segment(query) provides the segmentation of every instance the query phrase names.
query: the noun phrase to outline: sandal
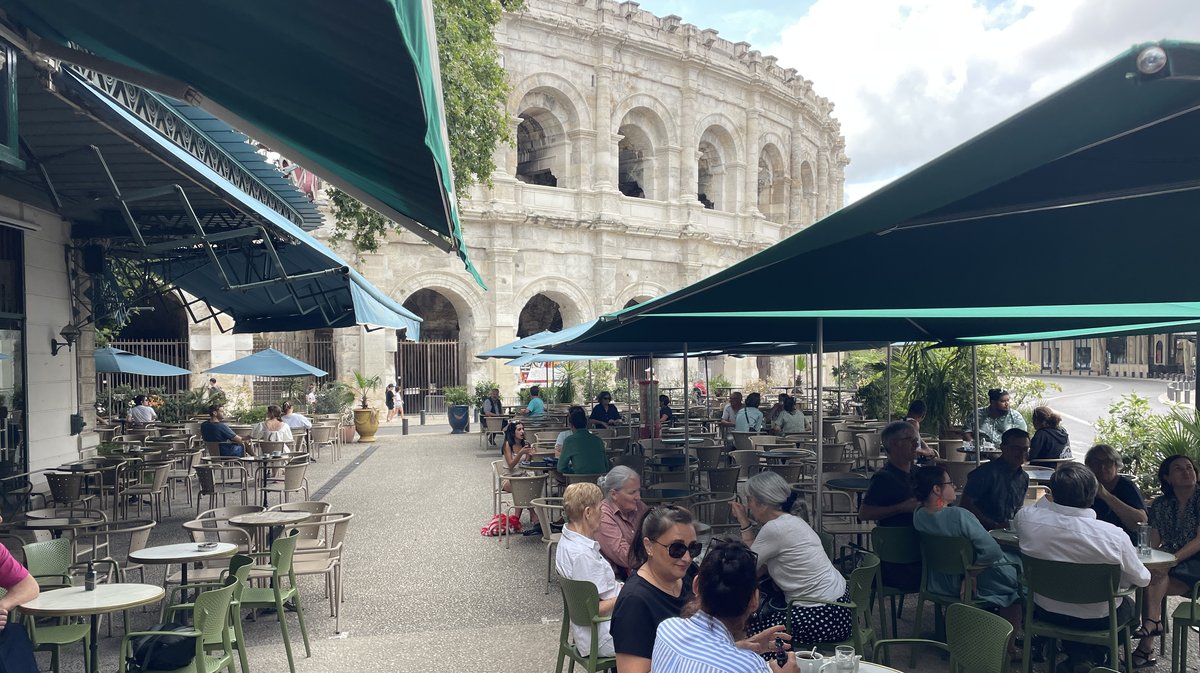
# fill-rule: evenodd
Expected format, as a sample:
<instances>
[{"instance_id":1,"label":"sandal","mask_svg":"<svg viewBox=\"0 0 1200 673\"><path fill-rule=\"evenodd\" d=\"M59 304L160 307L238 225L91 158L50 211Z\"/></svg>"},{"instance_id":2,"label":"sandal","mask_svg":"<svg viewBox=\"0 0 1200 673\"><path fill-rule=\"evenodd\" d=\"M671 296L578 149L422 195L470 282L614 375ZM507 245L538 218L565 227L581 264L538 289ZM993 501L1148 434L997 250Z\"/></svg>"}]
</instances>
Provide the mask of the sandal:
<instances>
[{"instance_id":1,"label":"sandal","mask_svg":"<svg viewBox=\"0 0 1200 673\"><path fill-rule=\"evenodd\" d=\"M1144 624L1132 634L1133 637L1140 639L1159 636L1163 634L1162 625L1162 620L1154 620L1146 619L1145 621L1156 626L1151 630L1147 630Z\"/></svg>"},{"instance_id":2,"label":"sandal","mask_svg":"<svg viewBox=\"0 0 1200 673\"><path fill-rule=\"evenodd\" d=\"M1157 659L1154 655L1153 646L1149 652L1144 652L1140 647L1135 649L1132 655L1133 668L1138 669L1157 665Z\"/></svg>"}]
</instances>

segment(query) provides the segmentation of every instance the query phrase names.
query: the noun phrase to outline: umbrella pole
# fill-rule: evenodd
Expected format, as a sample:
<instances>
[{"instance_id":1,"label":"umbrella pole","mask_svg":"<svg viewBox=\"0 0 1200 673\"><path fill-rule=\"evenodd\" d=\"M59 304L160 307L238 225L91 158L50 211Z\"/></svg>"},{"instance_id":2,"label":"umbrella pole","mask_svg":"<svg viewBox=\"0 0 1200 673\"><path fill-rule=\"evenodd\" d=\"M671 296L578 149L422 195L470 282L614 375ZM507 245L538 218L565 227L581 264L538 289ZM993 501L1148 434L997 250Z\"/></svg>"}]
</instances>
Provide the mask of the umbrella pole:
<instances>
[{"instance_id":1,"label":"umbrella pole","mask_svg":"<svg viewBox=\"0 0 1200 673\"><path fill-rule=\"evenodd\" d=\"M974 443L976 467L978 467L981 461L982 436L980 430L980 424L978 398L978 372L977 351L976 346L971 345L972 363L972 394L973 398L974 430L973 436Z\"/></svg>"},{"instance_id":2,"label":"umbrella pole","mask_svg":"<svg viewBox=\"0 0 1200 673\"><path fill-rule=\"evenodd\" d=\"M690 392L688 389L689 374L688 361L688 346L686 342L683 343L683 370L684 392L683 396L684 400L684 414L685 480L690 486L691 468L690 458L692 454L690 440L690 424L689 420L690 402Z\"/></svg>"},{"instance_id":3,"label":"umbrella pole","mask_svg":"<svg viewBox=\"0 0 1200 673\"><path fill-rule=\"evenodd\" d=\"M890 342L887 347L887 362L886 377L887 393L886 397L887 411L887 419L890 424L893 418L892 383L892 347Z\"/></svg>"},{"instance_id":4,"label":"umbrella pole","mask_svg":"<svg viewBox=\"0 0 1200 673\"><path fill-rule=\"evenodd\" d=\"M816 461L814 529L823 530L821 521L823 506L822 487L823 463L823 406L822 401L818 395L815 416ZM819 364L823 359L824 348L823 333L823 318L817 317L817 359ZM815 377L818 394L820 390L823 380L823 368L818 364Z\"/></svg>"},{"instance_id":5,"label":"umbrella pole","mask_svg":"<svg viewBox=\"0 0 1200 673\"><path fill-rule=\"evenodd\" d=\"M709 357L704 357L705 379L705 397L706 417L711 419L711 400L713 393L710 383L709 368Z\"/></svg>"}]
</instances>

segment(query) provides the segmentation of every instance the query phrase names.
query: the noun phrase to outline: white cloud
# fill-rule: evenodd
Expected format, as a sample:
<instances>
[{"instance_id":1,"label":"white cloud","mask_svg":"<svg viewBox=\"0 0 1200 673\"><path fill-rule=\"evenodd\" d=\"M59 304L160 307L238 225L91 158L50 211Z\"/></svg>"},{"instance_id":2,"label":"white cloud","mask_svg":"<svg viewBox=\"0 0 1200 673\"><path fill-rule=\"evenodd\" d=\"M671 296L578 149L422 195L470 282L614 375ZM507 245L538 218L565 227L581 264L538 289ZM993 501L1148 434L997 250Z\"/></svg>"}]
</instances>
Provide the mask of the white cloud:
<instances>
[{"instance_id":1,"label":"white cloud","mask_svg":"<svg viewBox=\"0 0 1200 673\"><path fill-rule=\"evenodd\" d=\"M966 0L817 0L806 14L783 29L780 43L761 47L814 82L817 92L835 102L835 116L840 120L852 163L847 169L847 198L852 201L975 135L1098 66L1134 44L1162 38L1200 40L1200 3L1193 0L1004 0L989 7Z\"/></svg>"}]
</instances>

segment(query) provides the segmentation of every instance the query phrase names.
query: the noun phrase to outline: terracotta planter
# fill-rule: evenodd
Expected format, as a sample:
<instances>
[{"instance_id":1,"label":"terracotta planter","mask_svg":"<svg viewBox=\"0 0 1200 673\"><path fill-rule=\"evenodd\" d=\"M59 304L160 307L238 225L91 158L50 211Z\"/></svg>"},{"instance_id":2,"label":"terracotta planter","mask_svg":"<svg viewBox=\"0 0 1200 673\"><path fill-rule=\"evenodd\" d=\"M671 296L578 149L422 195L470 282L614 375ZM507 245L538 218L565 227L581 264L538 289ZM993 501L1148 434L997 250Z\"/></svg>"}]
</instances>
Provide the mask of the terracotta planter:
<instances>
[{"instance_id":1,"label":"terracotta planter","mask_svg":"<svg viewBox=\"0 0 1200 673\"><path fill-rule=\"evenodd\" d=\"M379 426L379 413L377 409L371 408L356 408L353 410L355 423L355 431L359 434L359 443L369 443L375 441L375 435Z\"/></svg>"},{"instance_id":2,"label":"terracotta planter","mask_svg":"<svg viewBox=\"0 0 1200 673\"><path fill-rule=\"evenodd\" d=\"M356 431L355 427L350 425L340 427L340 439L343 444L353 443L355 441Z\"/></svg>"}]
</instances>

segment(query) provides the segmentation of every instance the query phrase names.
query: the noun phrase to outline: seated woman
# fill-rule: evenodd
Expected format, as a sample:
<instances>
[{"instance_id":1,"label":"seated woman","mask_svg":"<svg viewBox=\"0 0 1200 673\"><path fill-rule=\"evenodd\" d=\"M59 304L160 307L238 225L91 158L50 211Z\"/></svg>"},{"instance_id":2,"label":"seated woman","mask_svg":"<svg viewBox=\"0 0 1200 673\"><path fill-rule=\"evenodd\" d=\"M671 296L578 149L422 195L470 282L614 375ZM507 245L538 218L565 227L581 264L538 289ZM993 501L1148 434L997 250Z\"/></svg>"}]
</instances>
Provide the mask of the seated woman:
<instances>
[{"instance_id":1,"label":"seated woman","mask_svg":"<svg viewBox=\"0 0 1200 673\"><path fill-rule=\"evenodd\" d=\"M282 405L282 410L283 414L281 420L293 429L312 429L312 422L306 416L296 411L292 403L289 400Z\"/></svg>"},{"instance_id":2,"label":"seated woman","mask_svg":"<svg viewBox=\"0 0 1200 673\"><path fill-rule=\"evenodd\" d=\"M673 412L670 406L670 398L666 395L659 395L659 413L658 423L660 436L663 430L672 426L673 422Z\"/></svg>"},{"instance_id":3,"label":"seated woman","mask_svg":"<svg viewBox=\"0 0 1200 673\"><path fill-rule=\"evenodd\" d=\"M505 430L505 437L502 447L502 452L505 463L504 474L508 476L526 476L526 470L522 468L522 463L527 463L534 452L534 447L526 442L523 422L517 421L508 425ZM531 531L536 530L533 534L541 534L541 528L535 510L530 509ZM502 491L511 492L511 486L507 479L502 484ZM514 511L518 522L523 510L518 508Z\"/></svg>"},{"instance_id":4,"label":"seated woman","mask_svg":"<svg viewBox=\"0 0 1200 673\"><path fill-rule=\"evenodd\" d=\"M736 502L732 503L733 512L742 528L742 539L758 555L757 566L759 574L767 574L783 592L792 607L792 634L797 643L839 642L848 638L852 631L852 611L847 607L803 601L804 597L830 601L850 601L849 589L845 580L832 565L817 534L806 522L790 513L799 494L776 472L762 472L751 477L746 483L746 505ZM776 623L760 623L753 620L746 624L747 633L755 633L784 622L781 612ZM762 526L756 535L748 518L748 513Z\"/></svg>"},{"instance_id":5,"label":"seated woman","mask_svg":"<svg viewBox=\"0 0 1200 673\"><path fill-rule=\"evenodd\" d=\"M600 617L611 613L621 588L610 565L598 550L595 537L600 525L602 492L596 484L576 483L568 486L562 495L566 520L556 552L556 570L561 577L573 580L591 582L596 586L600 599L598 610ZM595 646L599 657L613 657L614 650L609 621L598 623L596 644L591 643L591 628L571 624L570 633L580 655L587 657Z\"/></svg>"},{"instance_id":6,"label":"seated woman","mask_svg":"<svg viewBox=\"0 0 1200 673\"><path fill-rule=\"evenodd\" d=\"M1129 535L1132 542L1136 544L1137 526L1148 521L1144 500L1139 490L1132 480L1119 474L1123 464L1120 456L1110 445L1098 444L1090 449L1085 456L1085 464L1095 475L1099 483L1099 489L1092 507L1098 520L1105 521L1125 530Z\"/></svg>"},{"instance_id":7,"label":"seated woman","mask_svg":"<svg viewBox=\"0 0 1200 673\"><path fill-rule=\"evenodd\" d=\"M279 406L270 404L267 408L267 418L252 429L251 437L256 440L264 442L283 443L290 445L294 440L290 426L282 420L283 413Z\"/></svg>"},{"instance_id":8,"label":"seated woman","mask_svg":"<svg viewBox=\"0 0 1200 673\"><path fill-rule=\"evenodd\" d=\"M796 409L796 399L789 395L784 395L781 409L773 422L773 426L777 435L800 434L809 432L809 421L806 415Z\"/></svg>"},{"instance_id":9,"label":"seated woman","mask_svg":"<svg viewBox=\"0 0 1200 673\"><path fill-rule=\"evenodd\" d=\"M765 418L759 407L762 396L758 393L752 393L746 397L744 407L737 411L734 417L734 432L761 432L764 426Z\"/></svg>"},{"instance_id":10,"label":"seated woman","mask_svg":"<svg viewBox=\"0 0 1200 673\"><path fill-rule=\"evenodd\" d=\"M614 606L611 627L618 670L622 673L650 673L658 624L669 618L678 616L693 597L696 568L693 560L703 548L697 540L691 513L682 507L667 505L649 510L640 525L640 532L630 551L629 565L637 569L624 585ZM782 625L762 631L752 638L737 642L738 647L761 653L773 646L776 637L787 638Z\"/></svg>"},{"instance_id":11,"label":"seated woman","mask_svg":"<svg viewBox=\"0 0 1200 673\"><path fill-rule=\"evenodd\" d=\"M1040 460L1050 460L1072 458L1069 436L1066 430L1061 427L1062 417L1047 406L1039 406L1032 411L1032 420L1035 431L1031 439L1029 457L1029 464L1054 467L1057 463L1039 463Z\"/></svg>"},{"instance_id":12,"label":"seated woman","mask_svg":"<svg viewBox=\"0 0 1200 673\"><path fill-rule=\"evenodd\" d=\"M956 497L955 486L946 470L941 465L929 465L917 469L914 475L914 488L921 505L913 514L913 527L920 533L949 537L962 537L970 541L974 549L976 563L985 564L1014 560L1009 558L971 512L959 507L949 507ZM1009 642L1009 655L1014 658L1020 657L1022 653L1013 640L1020 631L1022 604L1017 570L1015 565L993 565L980 573L976 579L976 598L992 608L1013 625L1013 633ZM928 579L929 589L937 593L958 596L961 590L962 577L930 573Z\"/></svg>"},{"instance_id":13,"label":"seated woman","mask_svg":"<svg viewBox=\"0 0 1200 673\"><path fill-rule=\"evenodd\" d=\"M637 535L640 524L648 508L641 500L640 492L641 482L640 477L633 469L619 464L598 481L604 499L600 505L601 517L599 529L594 537L599 542L601 554L608 559L619 579L626 579L634 569L628 567L630 549Z\"/></svg>"},{"instance_id":14,"label":"seated woman","mask_svg":"<svg viewBox=\"0 0 1200 673\"><path fill-rule=\"evenodd\" d=\"M1197 487L1196 467L1189 457L1177 454L1168 457L1161 462L1158 473L1162 494L1150 507L1148 518L1151 525L1151 546L1175 554L1178 563L1165 572L1157 568L1151 570L1151 584L1146 588L1145 622L1133 635L1141 639L1133 657L1135 667L1149 666L1156 662L1154 655L1154 639L1162 633L1161 601L1165 595L1190 595L1193 585L1200 580L1200 537L1197 533L1200 522L1200 491Z\"/></svg>"},{"instance_id":15,"label":"seated woman","mask_svg":"<svg viewBox=\"0 0 1200 673\"><path fill-rule=\"evenodd\" d=\"M771 656L769 665L753 651L739 647L736 640L744 630L747 620L757 607L759 599L756 583L756 556L741 542L714 542L704 559L694 582L695 599L685 607L682 616L666 619L658 625L653 654L654 670L668 673L703 670L730 673L764 673L796 670L794 653L779 650L782 660ZM697 660L703 660L704 666L697 666Z\"/></svg>"}]
</instances>

